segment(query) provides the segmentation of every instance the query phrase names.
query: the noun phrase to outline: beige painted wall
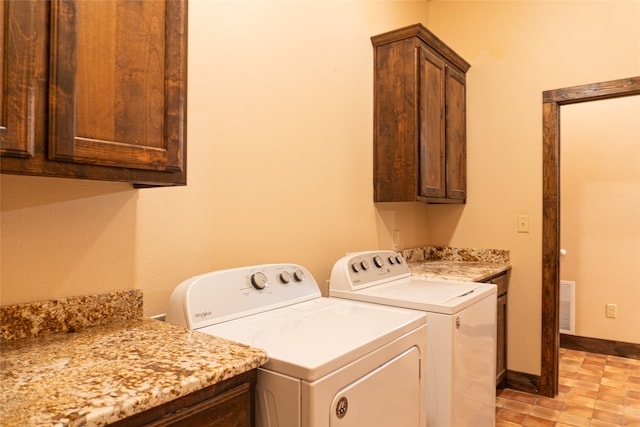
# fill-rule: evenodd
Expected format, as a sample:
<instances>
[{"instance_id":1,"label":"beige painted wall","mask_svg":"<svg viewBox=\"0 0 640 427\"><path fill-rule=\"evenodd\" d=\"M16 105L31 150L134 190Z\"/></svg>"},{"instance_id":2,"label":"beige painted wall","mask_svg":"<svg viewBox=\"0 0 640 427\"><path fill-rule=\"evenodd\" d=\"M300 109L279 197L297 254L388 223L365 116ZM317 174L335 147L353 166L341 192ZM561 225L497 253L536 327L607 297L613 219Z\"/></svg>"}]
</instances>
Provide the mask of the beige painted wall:
<instances>
[{"instance_id":1,"label":"beige painted wall","mask_svg":"<svg viewBox=\"0 0 640 427\"><path fill-rule=\"evenodd\" d=\"M510 248L513 267L509 295L508 369L540 374L542 173L542 91L576 85L640 75L640 1L437 1L430 2L428 26L468 61L472 64L468 74L468 160L469 199L464 209L453 206L428 206L427 218L430 242L459 246ZM527 234L517 233L516 221L517 215L529 215L531 231Z\"/></svg>"},{"instance_id":2,"label":"beige painted wall","mask_svg":"<svg viewBox=\"0 0 640 427\"><path fill-rule=\"evenodd\" d=\"M293 262L307 266L324 289L333 263L348 251L391 246L391 233L396 227L403 230L402 243L408 247L427 245L426 205L414 203L379 206L372 204L372 49L369 36L428 19L426 1L215 1L191 0L189 7L188 187L134 190L128 184L0 175L2 206L1 304L7 304L136 287L144 290L145 315L164 313L172 288L188 277L215 269L270 262Z\"/></svg>"},{"instance_id":3,"label":"beige painted wall","mask_svg":"<svg viewBox=\"0 0 640 427\"><path fill-rule=\"evenodd\" d=\"M511 249L513 269L509 312L509 369L539 374L541 245L541 94L543 90L640 74L640 2L328 1L190 1L188 160L188 187L133 190L126 184L93 182L0 175L0 189L2 193L0 303L5 304L134 287L144 289L146 315L163 313L171 291L181 280L209 270L257 263L287 261L306 265L324 288L334 261L348 251L391 247L391 231L400 229L403 249L430 244ZM416 203L372 204L372 51L369 36L421 21L472 64L468 77L469 200L466 206L430 206ZM516 234L516 215L525 213L531 217L531 233Z\"/></svg>"},{"instance_id":4,"label":"beige painted wall","mask_svg":"<svg viewBox=\"0 0 640 427\"><path fill-rule=\"evenodd\" d=\"M567 255L561 258L561 279L576 281L576 335L640 344L640 203L640 96L561 106L561 246L566 249ZM617 304L617 318L606 318L605 304Z\"/></svg>"}]
</instances>

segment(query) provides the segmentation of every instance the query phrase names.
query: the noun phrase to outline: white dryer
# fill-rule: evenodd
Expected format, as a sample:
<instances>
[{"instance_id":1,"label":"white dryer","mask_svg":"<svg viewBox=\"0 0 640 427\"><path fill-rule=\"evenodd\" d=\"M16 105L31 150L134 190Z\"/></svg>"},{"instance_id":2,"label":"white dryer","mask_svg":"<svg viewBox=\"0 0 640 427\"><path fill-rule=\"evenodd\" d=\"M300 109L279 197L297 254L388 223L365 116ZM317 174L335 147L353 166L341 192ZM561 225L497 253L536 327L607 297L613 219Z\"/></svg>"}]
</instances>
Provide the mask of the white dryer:
<instances>
[{"instance_id":1,"label":"white dryer","mask_svg":"<svg viewBox=\"0 0 640 427\"><path fill-rule=\"evenodd\" d=\"M427 421L428 427L493 427L495 422L496 362L496 286L489 284L431 279L413 276L407 264L398 253L391 251L369 251L349 254L337 261L331 271L329 296L419 310L426 312L429 326L429 335L427 349Z\"/></svg>"},{"instance_id":2,"label":"white dryer","mask_svg":"<svg viewBox=\"0 0 640 427\"><path fill-rule=\"evenodd\" d=\"M256 422L259 427L388 427L392 426L423 427L426 423L426 351L427 331L426 316L419 311L339 299L322 297L316 282L308 270L296 264L270 264L210 272L184 281L171 294L167 316L168 322L266 350L270 360L259 369L256 390Z\"/></svg>"}]
</instances>

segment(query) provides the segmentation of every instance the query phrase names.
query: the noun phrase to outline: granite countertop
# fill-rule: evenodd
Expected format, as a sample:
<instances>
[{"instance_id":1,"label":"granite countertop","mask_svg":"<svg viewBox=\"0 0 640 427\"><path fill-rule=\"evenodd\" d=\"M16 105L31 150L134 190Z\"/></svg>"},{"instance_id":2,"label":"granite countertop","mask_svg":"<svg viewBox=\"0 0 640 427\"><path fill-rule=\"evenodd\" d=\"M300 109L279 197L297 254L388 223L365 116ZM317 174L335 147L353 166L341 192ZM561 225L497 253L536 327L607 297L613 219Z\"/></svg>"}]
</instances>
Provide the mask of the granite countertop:
<instances>
[{"instance_id":1,"label":"granite countertop","mask_svg":"<svg viewBox=\"0 0 640 427\"><path fill-rule=\"evenodd\" d=\"M100 326L90 327L74 333L58 334L3 342L1 347L0 380L2 391L0 398L0 426L49 425L87 425L100 426L116 421L248 371L266 363L267 357L264 351L152 319L141 318L115 322Z\"/></svg>"},{"instance_id":2,"label":"granite countertop","mask_svg":"<svg viewBox=\"0 0 640 427\"><path fill-rule=\"evenodd\" d=\"M259 367L267 361L267 354L262 350L149 318L138 318L117 320L62 333L53 333L32 337L0 340L0 426L64 426L68 425L99 426L111 423Z\"/></svg>"},{"instance_id":3,"label":"granite countertop","mask_svg":"<svg viewBox=\"0 0 640 427\"><path fill-rule=\"evenodd\" d=\"M427 261L407 263L413 275L431 278L435 278L449 280L466 281L481 282L487 279L495 276L510 269L510 266L480 262L441 260L427 260Z\"/></svg>"},{"instance_id":4,"label":"granite countertop","mask_svg":"<svg viewBox=\"0 0 640 427\"><path fill-rule=\"evenodd\" d=\"M426 247L406 250L401 253L406 260L413 275L425 277L449 280L481 282L511 269L509 262L509 252L504 250L484 249L465 249L446 247Z\"/></svg>"}]
</instances>

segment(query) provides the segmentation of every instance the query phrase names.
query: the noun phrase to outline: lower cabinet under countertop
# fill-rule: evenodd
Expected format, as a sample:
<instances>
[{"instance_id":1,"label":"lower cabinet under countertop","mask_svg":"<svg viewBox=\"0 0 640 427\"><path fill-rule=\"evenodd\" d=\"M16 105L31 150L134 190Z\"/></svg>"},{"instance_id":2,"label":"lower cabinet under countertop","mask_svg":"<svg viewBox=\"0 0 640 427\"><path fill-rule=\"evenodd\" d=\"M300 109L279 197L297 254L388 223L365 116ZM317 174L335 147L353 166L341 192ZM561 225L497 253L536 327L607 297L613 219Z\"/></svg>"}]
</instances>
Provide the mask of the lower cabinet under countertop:
<instances>
[{"instance_id":1,"label":"lower cabinet under countertop","mask_svg":"<svg viewBox=\"0 0 640 427\"><path fill-rule=\"evenodd\" d=\"M203 389L124 419L108 425L112 427L137 427L141 426L150 427L190 427L194 426L203 427L253 427L255 423L255 416L254 397L257 378L257 369L253 369Z\"/></svg>"}]
</instances>

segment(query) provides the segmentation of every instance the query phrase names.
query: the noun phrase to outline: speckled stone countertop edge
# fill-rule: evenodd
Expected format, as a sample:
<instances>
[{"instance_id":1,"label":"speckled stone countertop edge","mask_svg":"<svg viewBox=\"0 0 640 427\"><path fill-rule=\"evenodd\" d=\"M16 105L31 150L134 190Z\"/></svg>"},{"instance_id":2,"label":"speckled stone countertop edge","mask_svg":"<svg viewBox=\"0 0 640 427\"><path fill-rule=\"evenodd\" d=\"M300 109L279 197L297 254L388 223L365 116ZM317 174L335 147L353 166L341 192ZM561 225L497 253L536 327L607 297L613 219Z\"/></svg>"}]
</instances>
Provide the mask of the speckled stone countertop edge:
<instances>
[{"instance_id":1,"label":"speckled stone countertop edge","mask_svg":"<svg viewBox=\"0 0 640 427\"><path fill-rule=\"evenodd\" d=\"M488 279L494 277L511 269L511 265L495 264L490 264L478 262L454 261L448 261L425 261L410 263L408 265L411 271L412 275L436 279L462 281L483 282Z\"/></svg>"},{"instance_id":2,"label":"speckled stone countertop edge","mask_svg":"<svg viewBox=\"0 0 640 427\"><path fill-rule=\"evenodd\" d=\"M400 251L401 255L410 263L425 261L437 261L435 260L450 261L478 262L490 264L510 264L510 254L508 250L498 249L464 248L437 246L427 246L425 247L413 248Z\"/></svg>"},{"instance_id":3,"label":"speckled stone countertop edge","mask_svg":"<svg viewBox=\"0 0 640 427\"><path fill-rule=\"evenodd\" d=\"M413 275L436 279L481 282L511 269L509 250L495 249L457 248L452 247L429 246L399 251L405 259Z\"/></svg>"},{"instance_id":4,"label":"speckled stone countertop edge","mask_svg":"<svg viewBox=\"0 0 640 427\"><path fill-rule=\"evenodd\" d=\"M107 323L117 320L135 319L143 316L143 295L142 290L134 289L89 295L75 296L64 298L0 306L0 341L42 336L49 334L78 331L84 328Z\"/></svg>"},{"instance_id":5,"label":"speckled stone countertop edge","mask_svg":"<svg viewBox=\"0 0 640 427\"><path fill-rule=\"evenodd\" d=\"M0 425L7 426L41 425L48 426L82 425L99 426L114 422L256 368L267 362L267 354L263 350L151 319L139 318L85 328L74 333L45 335L41 337L4 341L0 347Z\"/></svg>"}]
</instances>

